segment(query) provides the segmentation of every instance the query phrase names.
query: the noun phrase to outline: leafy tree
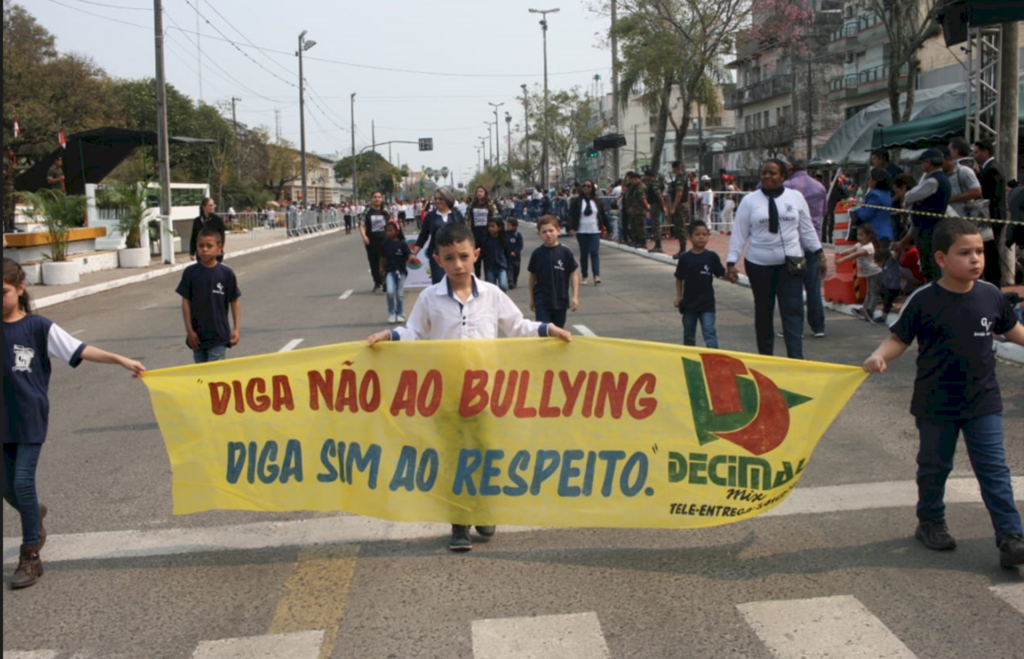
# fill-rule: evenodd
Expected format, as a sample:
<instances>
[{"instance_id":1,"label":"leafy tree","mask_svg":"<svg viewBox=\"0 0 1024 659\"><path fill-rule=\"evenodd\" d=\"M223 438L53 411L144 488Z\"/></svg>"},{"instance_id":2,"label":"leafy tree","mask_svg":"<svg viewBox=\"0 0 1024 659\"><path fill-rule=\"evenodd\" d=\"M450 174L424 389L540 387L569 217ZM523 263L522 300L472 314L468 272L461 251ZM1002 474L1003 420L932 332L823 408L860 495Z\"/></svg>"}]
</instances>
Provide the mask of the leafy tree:
<instances>
[{"instance_id":1,"label":"leafy tree","mask_svg":"<svg viewBox=\"0 0 1024 659\"><path fill-rule=\"evenodd\" d=\"M380 191L387 195L394 194L397 189L395 181L401 177L401 170L390 163L375 150L355 155L356 168L360 196L367 198L375 191ZM336 179L340 181L351 180L353 168L353 159L351 155L336 162L334 166Z\"/></svg>"},{"instance_id":2,"label":"leafy tree","mask_svg":"<svg viewBox=\"0 0 1024 659\"><path fill-rule=\"evenodd\" d=\"M301 168L300 155L288 141L282 139L280 143L267 145L267 163L265 172L263 176L264 188L272 193L276 201L283 201L283 189L287 183L301 176Z\"/></svg>"}]
</instances>

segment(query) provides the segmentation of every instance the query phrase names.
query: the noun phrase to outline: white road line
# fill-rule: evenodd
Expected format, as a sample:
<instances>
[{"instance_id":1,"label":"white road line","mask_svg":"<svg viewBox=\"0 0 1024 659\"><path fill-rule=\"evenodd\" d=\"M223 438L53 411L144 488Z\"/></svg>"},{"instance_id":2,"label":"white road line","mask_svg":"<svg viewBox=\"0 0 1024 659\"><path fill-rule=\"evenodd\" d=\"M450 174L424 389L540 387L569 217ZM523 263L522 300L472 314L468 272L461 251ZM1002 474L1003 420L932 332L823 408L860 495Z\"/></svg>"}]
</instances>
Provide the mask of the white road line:
<instances>
[{"instance_id":1,"label":"white road line","mask_svg":"<svg viewBox=\"0 0 1024 659\"><path fill-rule=\"evenodd\" d=\"M575 325L573 326L581 335L591 337L596 337L597 335L591 330L587 327L583 325Z\"/></svg>"},{"instance_id":2,"label":"white road line","mask_svg":"<svg viewBox=\"0 0 1024 659\"><path fill-rule=\"evenodd\" d=\"M43 651L33 651L29 652L11 651L4 651L2 655L2 659L56 659L59 655L59 651L53 651L45 650Z\"/></svg>"},{"instance_id":3,"label":"white road line","mask_svg":"<svg viewBox=\"0 0 1024 659\"><path fill-rule=\"evenodd\" d=\"M472 628L474 659L608 659L610 655L596 613L483 620L473 621Z\"/></svg>"},{"instance_id":4,"label":"white road line","mask_svg":"<svg viewBox=\"0 0 1024 659\"><path fill-rule=\"evenodd\" d=\"M991 587L990 590L996 595L1005 601L1022 614L1024 614L1024 583L1007 584Z\"/></svg>"},{"instance_id":5,"label":"white road line","mask_svg":"<svg viewBox=\"0 0 1024 659\"><path fill-rule=\"evenodd\" d=\"M339 298L339 300L345 300L349 298L354 292L354 290L350 289L351 290L346 290Z\"/></svg>"},{"instance_id":6,"label":"white road line","mask_svg":"<svg viewBox=\"0 0 1024 659\"><path fill-rule=\"evenodd\" d=\"M915 655L876 617L853 596L837 596L799 600L754 602L738 605L738 609L756 633L778 659L823 659L841 657L845 659L916 659Z\"/></svg>"},{"instance_id":7,"label":"white road line","mask_svg":"<svg viewBox=\"0 0 1024 659\"><path fill-rule=\"evenodd\" d=\"M279 352L288 352L293 350L305 340L303 339L294 339L285 345Z\"/></svg>"},{"instance_id":8,"label":"white road line","mask_svg":"<svg viewBox=\"0 0 1024 659\"><path fill-rule=\"evenodd\" d=\"M294 633L203 642L197 648L191 659L318 659L324 636L324 631L311 631Z\"/></svg>"},{"instance_id":9,"label":"white road line","mask_svg":"<svg viewBox=\"0 0 1024 659\"><path fill-rule=\"evenodd\" d=\"M262 522L229 526L150 530L133 530L62 535L50 534L46 550L46 562L79 561L187 554L201 552L247 550L333 544L355 544L385 540L411 540L444 536L449 526L442 524L397 523L360 516L342 515L284 522ZM799 488L778 508L764 515L780 516L905 507L910 508L916 503L916 486L912 480L907 482ZM974 478L958 478L947 481L946 503L977 503L982 501ZM21 540L19 536L3 538L3 564L13 564L18 558ZM502 526L502 533L536 531L537 527ZM1018 496L1024 492L1024 476L1011 479Z\"/></svg>"},{"instance_id":10,"label":"white road line","mask_svg":"<svg viewBox=\"0 0 1024 659\"><path fill-rule=\"evenodd\" d=\"M77 336L86 332L88 330L77 330L70 333L73 336Z\"/></svg>"},{"instance_id":11,"label":"white road line","mask_svg":"<svg viewBox=\"0 0 1024 659\"><path fill-rule=\"evenodd\" d=\"M150 310L155 308L159 306L159 303L154 303L141 307L139 307L138 310L143 311Z\"/></svg>"}]
</instances>

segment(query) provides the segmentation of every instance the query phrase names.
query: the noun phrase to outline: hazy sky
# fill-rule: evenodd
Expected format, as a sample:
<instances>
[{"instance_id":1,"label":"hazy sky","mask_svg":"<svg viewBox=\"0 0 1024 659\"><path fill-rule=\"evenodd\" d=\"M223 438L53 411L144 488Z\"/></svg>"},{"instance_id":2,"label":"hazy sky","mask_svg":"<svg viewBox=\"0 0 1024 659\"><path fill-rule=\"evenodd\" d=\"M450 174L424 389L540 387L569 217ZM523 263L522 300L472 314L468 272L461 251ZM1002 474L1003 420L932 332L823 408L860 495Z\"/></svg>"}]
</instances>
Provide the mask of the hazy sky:
<instances>
[{"instance_id":1,"label":"hazy sky","mask_svg":"<svg viewBox=\"0 0 1024 659\"><path fill-rule=\"evenodd\" d=\"M164 0L167 80L192 99L199 99L202 69L202 99L211 104L239 97L238 120L252 126L264 125L275 134L275 109L280 111L281 136L299 145L297 39L302 29L316 45L305 53L307 150L329 155L350 153L350 93L356 92L356 150L371 142L371 120L376 122L377 142L433 137L434 152L421 154L415 145L393 145L393 160L414 166L450 167L458 177L476 167L478 146L495 114L487 102L506 103L499 109L502 159L507 146L505 111L511 112L513 127L523 121L520 84L543 85L543 47L539 16L527 12L529 8L561 10L549 16L548 53L550 88L592 88L597 73L610 93L610 51L600 46L608 21L588 10L589 0L551 0L551 4L536 4L536 0L294 0L288 3L265 0ZM137 78L154 76L153 2L145 0L19 0L56 39L59 51L86 54L115 78ZM196 46L197 8L201 61ZM387 146L379 150L387 158Z\"/></svg>"}]
</instances>

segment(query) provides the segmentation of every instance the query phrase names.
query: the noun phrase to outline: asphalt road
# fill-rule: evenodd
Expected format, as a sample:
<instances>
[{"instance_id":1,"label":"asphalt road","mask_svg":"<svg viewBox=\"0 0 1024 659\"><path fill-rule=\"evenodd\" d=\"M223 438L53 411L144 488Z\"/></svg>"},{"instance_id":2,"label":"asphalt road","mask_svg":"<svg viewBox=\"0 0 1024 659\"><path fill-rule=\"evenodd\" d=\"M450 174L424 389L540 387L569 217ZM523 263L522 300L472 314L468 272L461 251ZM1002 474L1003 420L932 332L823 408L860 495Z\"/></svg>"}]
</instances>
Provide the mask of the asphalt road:
<instances>
[{"instance_id":1,"label":"asphalt road","mask_svg":"<svg viewBox=\"0 0 1024 659\"><path fill-rule=\"evenodd\" d=\"M685 531L556 529L505 529L467 555L450 555L444 525L417 530L367 520L368 535L361 541L314 544L301 535L309 525L363 524L348 516L222 512L173 517L167 456L144 388L117 367L86 364L74 371L58 364L51 387L51 429L39 473L40 494L52 511L47 523L53 548L65 537L87 535L100 549L86 558L50 562L43 582L27 591L3 593L4 658L323 657L354 659L422 657L728 657L817 656L814 645L835 640L846 649L829 657L1023 657L1024 587L1020 572L999 569L988 519L981 503L952 503L948 520L961 545L956 552L930 553L913 541L914 508L880 499L854 510L773 516L706 530ZM359 236L334 235L231 260L242 287L242 342L228 357L269 354L299 340L298 349L359 340L386 326L385 297L374 294ZM871 376L826 433L798 488L847 487L912 481L917 437L908 409L914 371L913 350L882 376ZM174 275L46 309L46 315L88 343L139 359L152 369L189 363ZM670 266L603 247L601 285L583 288L581 309L568 322L602 336L681 344L682 332ZM202 549L141 555L121 551L123 543L173 529L216 534L270 521L298 531L294 542L236 550ZM848 317L829 314L825 339L805 339L806 358L833 363L859 365L887 331ZM750 290L718 282L718 332L723 349L755 352ZM1000 364L1008 458L1014 476L1024 476L1024 369ZM4 507L5 579L10 579L10 540L20 535L17 518ZM971 479L972 471L961 448L954 477ZM510 294L526 311L527 292L523 286ZM526 231L528 250L540 243Z\"/></svg>"}]
</instances>

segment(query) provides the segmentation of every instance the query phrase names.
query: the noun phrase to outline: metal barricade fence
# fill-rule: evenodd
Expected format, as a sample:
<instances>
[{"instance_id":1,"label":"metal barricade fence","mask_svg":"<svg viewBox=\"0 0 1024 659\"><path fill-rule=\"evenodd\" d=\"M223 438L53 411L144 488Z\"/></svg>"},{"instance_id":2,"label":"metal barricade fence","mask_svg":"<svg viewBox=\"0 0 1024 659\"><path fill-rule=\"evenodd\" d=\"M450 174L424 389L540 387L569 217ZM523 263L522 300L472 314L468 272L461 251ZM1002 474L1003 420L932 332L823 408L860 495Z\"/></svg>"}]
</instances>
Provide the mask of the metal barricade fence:
<instances>
[{"instance_id":1,"label":"metal barricade fence","mask_svg":"<svg viewBox=\"0 0 1024 659\"><path fill-rule=\"evenodd\" d=\"M330 210L290 211L286 214L286 227L289 236L303 235L340 227L343 223L343 214L337 209L328 209Z\"/></svg>"}]
</instances>

